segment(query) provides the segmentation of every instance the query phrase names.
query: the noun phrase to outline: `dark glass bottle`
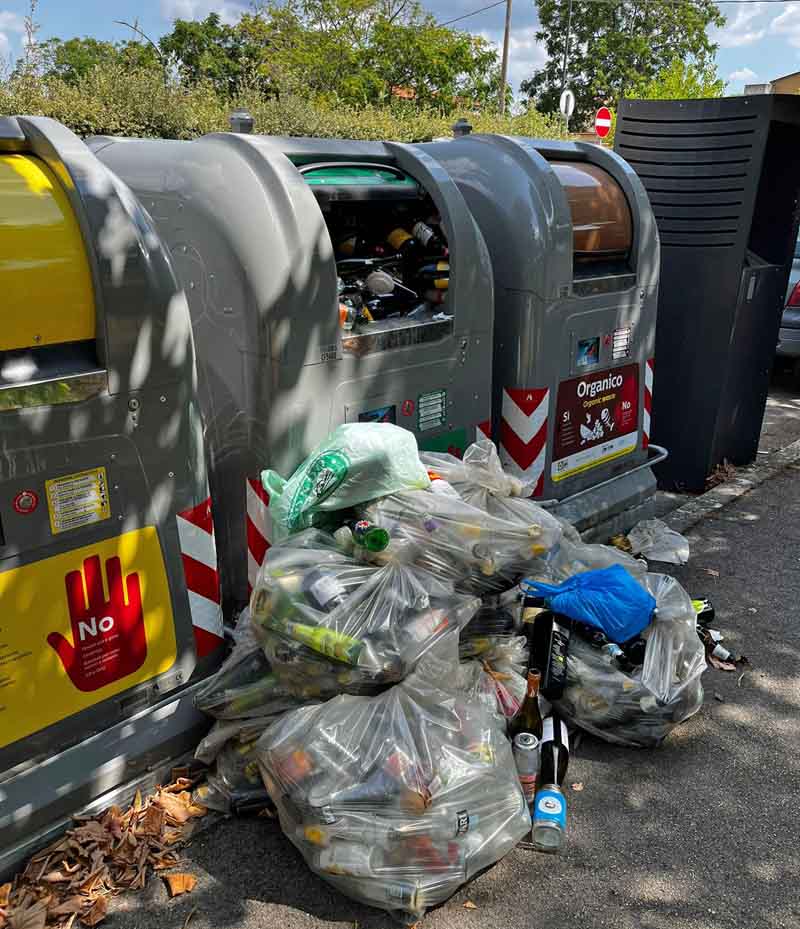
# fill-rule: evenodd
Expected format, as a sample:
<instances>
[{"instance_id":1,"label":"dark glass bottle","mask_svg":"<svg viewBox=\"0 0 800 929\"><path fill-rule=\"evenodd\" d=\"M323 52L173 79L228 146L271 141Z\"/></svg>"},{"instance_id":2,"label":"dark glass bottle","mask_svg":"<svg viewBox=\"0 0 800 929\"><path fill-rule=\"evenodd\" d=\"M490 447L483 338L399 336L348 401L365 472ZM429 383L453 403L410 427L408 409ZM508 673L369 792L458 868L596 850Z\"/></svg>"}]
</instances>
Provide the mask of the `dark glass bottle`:
<instances>
[{"instance_id":1,"label":"dark glass bottle","mask_svg":"<svg viewBox=\"0 0 800 929\"><path fill-rule=\"evenodd\" d=\"M571 629L571 621L566 617L546 609L536 616L533 625L532 647L530 653L530 665L540 668L542 673L541 694L549 700L556 700L562 696L567 681L567 662Z\"/></svg>"},{"instance_id":2,"label":"dark glass bottle","mask_svg":"<svg viewBox=\"0 0 800 929\"><path fill-rule=\"evenodd\" d=\"M539 691L541 680L541 673L536 669L531 669L527 677L527 690L525 699L519 712L510 723L509 734L512 741L516 735L522 732L528 732L541 739L543 731L543 723L539 703Z\"/></svg>"}]
</instances>

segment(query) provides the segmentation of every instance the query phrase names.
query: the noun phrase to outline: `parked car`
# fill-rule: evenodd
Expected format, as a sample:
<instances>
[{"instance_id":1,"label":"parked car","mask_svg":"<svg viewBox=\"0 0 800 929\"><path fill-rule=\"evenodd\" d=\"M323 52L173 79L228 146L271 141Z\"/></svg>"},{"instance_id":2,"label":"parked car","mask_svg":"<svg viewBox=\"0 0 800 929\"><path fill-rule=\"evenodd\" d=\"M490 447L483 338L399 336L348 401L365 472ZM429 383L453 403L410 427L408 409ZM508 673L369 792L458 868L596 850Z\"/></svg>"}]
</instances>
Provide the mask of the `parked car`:
<instances>
[{"instance_id":1,"label":"parked car","mask_svg":"<svg viewBox=\"0 0 800 929\"><path fill-rule=\"evenodd\" d=\"M776 351L778 357L795 363L796 367L800 370L800 236L796 244L787 290L785 307L783 312Z\"/></svg>"}]
</instances>

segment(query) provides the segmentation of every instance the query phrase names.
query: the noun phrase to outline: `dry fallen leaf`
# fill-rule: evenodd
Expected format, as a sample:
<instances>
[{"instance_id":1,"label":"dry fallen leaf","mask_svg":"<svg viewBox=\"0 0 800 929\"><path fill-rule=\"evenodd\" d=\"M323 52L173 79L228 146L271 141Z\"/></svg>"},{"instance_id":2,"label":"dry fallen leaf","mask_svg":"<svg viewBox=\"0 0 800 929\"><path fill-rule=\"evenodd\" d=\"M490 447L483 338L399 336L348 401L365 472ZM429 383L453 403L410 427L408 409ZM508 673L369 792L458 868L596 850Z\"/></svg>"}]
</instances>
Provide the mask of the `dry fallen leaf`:
<instances>
[{"instance_id":1,"label":"dry fallen leaf","mask_svg":"<svg viewBox=\"0 0 800 929\"><path fill-rule=\"evenodd\" d=\"M27 907L22 908L18 907L13 908L9 915L9 924L12 929L44 929L47 915L47 902L44 900L40 900Z\"/></svg>"},{"instance_id":2,"label":"dry fallen leaf","mask_svg":"<svg viewBox=\"0 0 800 929\"><path fill-rule=\"evenodd\" d=\"M74 914L78 914L85 908L88 901L85 896L76 895L72 895L59 904L50 908L48 912L49 917L58 916L68 916Z\"/></svg>"},{"instance_id":3,"label":"dry fallen leaf","mask_svg":"<svg viewBox=\"0 0 800 929\"><path fill-rule=\"evenodd\" d=\"M189 804L180 798L182 796L168 793L161 793L155 802L178 824L184 824L190 817Z\"/></svg>"},{"instance_id":4,"label":"dry fallen leaf","mask_svg":"<svg viewBox=\"0 0 800 929\"><path fill-rule=\"evenodd\" d=\"M8 906L12 884L10 883L6 883L0 886L0 907L4 907Z\"/></svg>"},{"instance_id":5,"label":"dry fallen leaf","mask_svg":"<svg viewBox=\"0 0 800 929\"><path fill-rule=\"evenodd\" d=\"M583 782L575 782L570 785L573 791L579 792L584 790L584 786Z\"/></svg>"},{"instance_id":6,"label":"dry fallen leaf","mask_svg":"<svg viewBox=\"0 0 800 929\"><path fill-rule=\"evenodd\" d=\"M193 907L189 912L185 920L184 921L182 929L187 929L190 922L196 913L197 907ZM355 929L358 929L358 924L356 921Z\"/></svg>"},{"instance_id":7,"label":"dry fallen leaf","mask_svg":"<svg viewBox=\"0 0 800 929\"><path fill-rule=\"evenodd\" d=\"M165 875L164 878L167 883L170 897L175 897L193 890L197 882L196 878L189 874L185 873L175 873L177 874Z\"/></svg>"},{"instance_id":8,"label":"dry fallen leaf","mask_svg":"<svg viewBox=\"0 0 800 929\"><path fill-rule=\"evenodd\" d=\"M720 572L714 569L708 568L703 568L703 571L710 576L715 577L720 577Z\"/></svg>"},{"instance_id":9,"label":"dry fallen leaf","mask_svg":"<svg viewBox=\"0 0 800 929\"><path fill-rule=\"evenodd\" d=\"M463 908L471 910L477 910L478 906L473 902L468 900L463 904Z\"/></svg>"},{"instance_id":10,"label":"dry fallen leaf","mask_svg":"<svg viewBox=\"0 0 800 929\"><path fill-rule=\"evenodd\" d=\"M98 924L104 920L107 914L108 908L108 898L104 897L98 897L88 912L81 917L81 921L84 925L92 927Z\"/></svg>"},{"instance_id":11,"label":"dry fallen leaf","mask_svg":"<svg viewBox=\"0 0 800 929\"><path fill-rule=\"evenodd\" d=\"M160 836L164 827L165 815L164 809L160 806L153 805L148 808L141 822L139 832L144 835L155 836Z\"/></svg>"}]
</instances>

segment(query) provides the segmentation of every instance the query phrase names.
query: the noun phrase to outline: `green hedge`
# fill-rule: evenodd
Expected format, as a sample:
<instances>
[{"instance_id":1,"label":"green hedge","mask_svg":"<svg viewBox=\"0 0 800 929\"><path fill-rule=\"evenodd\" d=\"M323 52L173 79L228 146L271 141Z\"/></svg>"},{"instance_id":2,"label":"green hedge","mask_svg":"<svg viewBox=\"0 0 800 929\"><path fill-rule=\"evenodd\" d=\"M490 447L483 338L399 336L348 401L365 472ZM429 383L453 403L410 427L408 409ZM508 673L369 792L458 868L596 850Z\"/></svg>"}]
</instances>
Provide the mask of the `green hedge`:
<instances>
[{"instance_id":1,"label":"green hedge","mask_svg":"<svg viewBox=\"0 0 800 929\"><path fill-rule=\"evenodd\" d=\"M44 115L59 120L80 135L104 134L185 139L229 128L228 119L232 107L246 106L254 116L256 132L265 134L412 141L450 135L454 117L407 102L359 108L318 103L294 97L266 100L246 88L232 100L222 99L207 85L182 86L174 81L164 81L159 71L145 70L132 72L119 67L97 68L75 85L25 74L0 82L0 115ZM465 113L477 132L490 132L550 138L563 136L562 121L532 110L518 116L502 117L495 114Z\"/></svg>"}]
</instances>

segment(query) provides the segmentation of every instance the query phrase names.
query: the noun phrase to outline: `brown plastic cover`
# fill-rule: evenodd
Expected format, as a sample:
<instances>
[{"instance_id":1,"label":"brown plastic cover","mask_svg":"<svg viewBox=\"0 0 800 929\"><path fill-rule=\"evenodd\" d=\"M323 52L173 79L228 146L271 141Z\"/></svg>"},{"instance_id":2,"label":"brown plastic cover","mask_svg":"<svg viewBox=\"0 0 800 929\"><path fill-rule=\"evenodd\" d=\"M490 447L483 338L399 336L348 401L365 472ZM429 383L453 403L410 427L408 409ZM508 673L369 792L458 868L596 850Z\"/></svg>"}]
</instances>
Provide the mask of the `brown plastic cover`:
<instances>
[{"instance_id":1,"label":"brown plastic cover","mask_svg":"<svg viewBox=\"0 0 800 929\"><path fill-rule=\"evenodd\" d=\"M564 189L570 206L573 225L573 248L575 257L583 259L625 257L630 252L632 241L632 217L626 197L617 182L604 170L594 165L583 162L552 162L551 165Z\"/></svg>"}]
</instances>

